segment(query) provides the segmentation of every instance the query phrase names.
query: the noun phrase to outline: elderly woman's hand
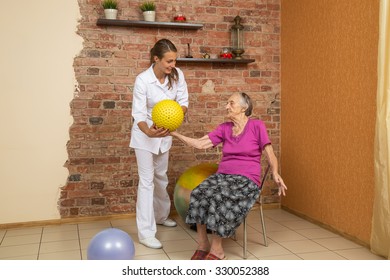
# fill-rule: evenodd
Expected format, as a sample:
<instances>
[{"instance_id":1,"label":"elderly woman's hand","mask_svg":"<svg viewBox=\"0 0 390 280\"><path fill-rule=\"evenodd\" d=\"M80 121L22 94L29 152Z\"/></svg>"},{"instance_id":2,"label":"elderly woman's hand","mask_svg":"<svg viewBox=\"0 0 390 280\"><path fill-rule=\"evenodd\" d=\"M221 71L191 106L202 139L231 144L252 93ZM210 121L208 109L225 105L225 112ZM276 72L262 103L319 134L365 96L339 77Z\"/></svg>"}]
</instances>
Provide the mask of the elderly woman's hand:
<instances>
[{"instance_id":1,"label":"elderly woman's hand","mask_svg":"<svg viewBox=\"0 0 390 280\"><path fill-rule=\"evenodd\" d=\"M171 131L170 134L172 136L177 136L180 134L176 131Z\"/></svg>"},{"instance_id":2,"label":"elderly woman's hand","mask_svg":"<svg viewBox=\"0 0 390 280\"><path fill-rule=\"evenodd\" d=\"M274 181L276 182L279 188L278 191L278 192L279 197L282 193L284 197L286 194L287 187L284 182L280 175L278 173L274 173L276 174L273 174Z\"/></svg>"}]
</instances>

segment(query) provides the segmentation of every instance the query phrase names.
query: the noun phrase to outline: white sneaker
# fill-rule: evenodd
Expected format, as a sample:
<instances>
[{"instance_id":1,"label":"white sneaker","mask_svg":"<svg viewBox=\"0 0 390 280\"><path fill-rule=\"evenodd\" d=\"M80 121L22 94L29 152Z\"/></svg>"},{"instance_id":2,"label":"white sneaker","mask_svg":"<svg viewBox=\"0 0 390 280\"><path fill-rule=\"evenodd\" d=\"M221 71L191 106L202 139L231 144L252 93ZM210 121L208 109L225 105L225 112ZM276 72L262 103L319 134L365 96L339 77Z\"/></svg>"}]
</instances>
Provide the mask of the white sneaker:
<instances>
[{"instance_id":1,"label":"white sneaker","mask_svg":"<svg viewBox=\"0 0 390 280\"><path fill-rule=\"evenodd\" d=\"M155 249L159 249L162 248L162 245L160 241L154 237L150 237L145 239L139 240L139 242L147 247Z\"/></svg>"},{"instance_id":2,"label":"white sneaker","mask_svg":"<svg viewBox=\"0 0 390 280\"><path fill-rule=\"evenodd\" d=\"M174 220L168 218L168 220L167 218L164 222L160 223L157 224L162 225L168 227L173 227L177 226L177 224Z\"/></svg>"}]
</instances>

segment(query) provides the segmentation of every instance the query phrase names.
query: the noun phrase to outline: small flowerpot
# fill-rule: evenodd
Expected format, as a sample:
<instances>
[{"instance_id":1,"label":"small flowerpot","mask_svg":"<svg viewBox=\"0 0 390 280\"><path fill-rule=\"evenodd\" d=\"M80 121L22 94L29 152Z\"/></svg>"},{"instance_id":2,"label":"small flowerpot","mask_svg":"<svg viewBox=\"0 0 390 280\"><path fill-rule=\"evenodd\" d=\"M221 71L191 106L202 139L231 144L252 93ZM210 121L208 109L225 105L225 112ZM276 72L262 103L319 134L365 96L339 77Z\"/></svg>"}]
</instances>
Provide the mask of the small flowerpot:
<instances>
[{"instance_id":1,"label":"small flowerpot","mask_svg":"<svg viewBox=\"0 0 390 280\"><path fill-rule=\"evenodd\" d=\"M105 16L105 18L108 19L116 19L117 17L118 10L116 9L106 9L104 10Z\"/></svg>"},{"instance_id":2,"label":"small flowerpot","mask_svg":"<svg viewBox=\"0 0 390 280\"><path fill-rule=\"evenodd\" d=\"M143 13L144 19L145 21L154 22L155 20L155 15L156 15L155 11L146 11L144 12Z\"/></svg>"}]
</instances>

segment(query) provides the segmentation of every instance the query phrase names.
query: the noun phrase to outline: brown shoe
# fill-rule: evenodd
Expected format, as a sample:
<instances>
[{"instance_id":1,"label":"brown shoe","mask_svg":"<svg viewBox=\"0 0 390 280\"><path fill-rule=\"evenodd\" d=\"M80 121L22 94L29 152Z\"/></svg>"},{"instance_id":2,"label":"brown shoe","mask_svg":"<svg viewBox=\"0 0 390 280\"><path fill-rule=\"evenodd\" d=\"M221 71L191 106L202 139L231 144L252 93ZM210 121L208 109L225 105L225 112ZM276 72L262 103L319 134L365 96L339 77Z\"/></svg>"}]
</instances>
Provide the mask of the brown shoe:
<instances>
[{"instance_id":1,"label":"brown shoe","mask_svg":"<svg viewBox=\"0 0 390 280\"><path fill-rule=\"evenodd\" d=\"M191 256L191 260L205 260L205 258L209 253L205 251L201 250L196 250L192 257Z\"/></svg>"},{"instance_id":2,"label":"brown shoe","mask_svg":"<svg viewBox=\"0 0 390 280\"><path fill-rule=\"evenodd\" d=\"M205 259L206 260L227 260L227 257L225 256L222 258L220 258L215 255L211 253L208 253Z\"/></svg>"}]
</instances>

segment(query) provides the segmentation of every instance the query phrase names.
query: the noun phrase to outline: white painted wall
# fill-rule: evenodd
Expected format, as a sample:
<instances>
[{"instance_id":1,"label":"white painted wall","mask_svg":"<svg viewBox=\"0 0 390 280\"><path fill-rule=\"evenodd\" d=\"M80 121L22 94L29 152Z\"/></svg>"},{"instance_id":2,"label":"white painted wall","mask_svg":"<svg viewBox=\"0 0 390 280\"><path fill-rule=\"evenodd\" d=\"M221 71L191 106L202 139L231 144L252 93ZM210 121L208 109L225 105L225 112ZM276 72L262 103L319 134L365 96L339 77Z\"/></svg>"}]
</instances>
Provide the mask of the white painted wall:
<instances>
[{"instance_id":1,"label":"white painted wall","mask_svg":"<svg viewBox=\"0 0 390 280\"><path fill-rule=\"evenodd\" d=\"M72 99L76 83L73 67L73 59L82 50L82 38L75 33L80 15L77 0L59 0L53 1L41 0L25 1L7 1L7 9L0 9L0 32L1 36L0 53L0 197L0 224L55 219L60 218L57 206L59 188L66 183L68 172L64 165L67 159L66 144L69 138L69 128L72 122L69 104Z\"/></svg>"}]
</instances>

